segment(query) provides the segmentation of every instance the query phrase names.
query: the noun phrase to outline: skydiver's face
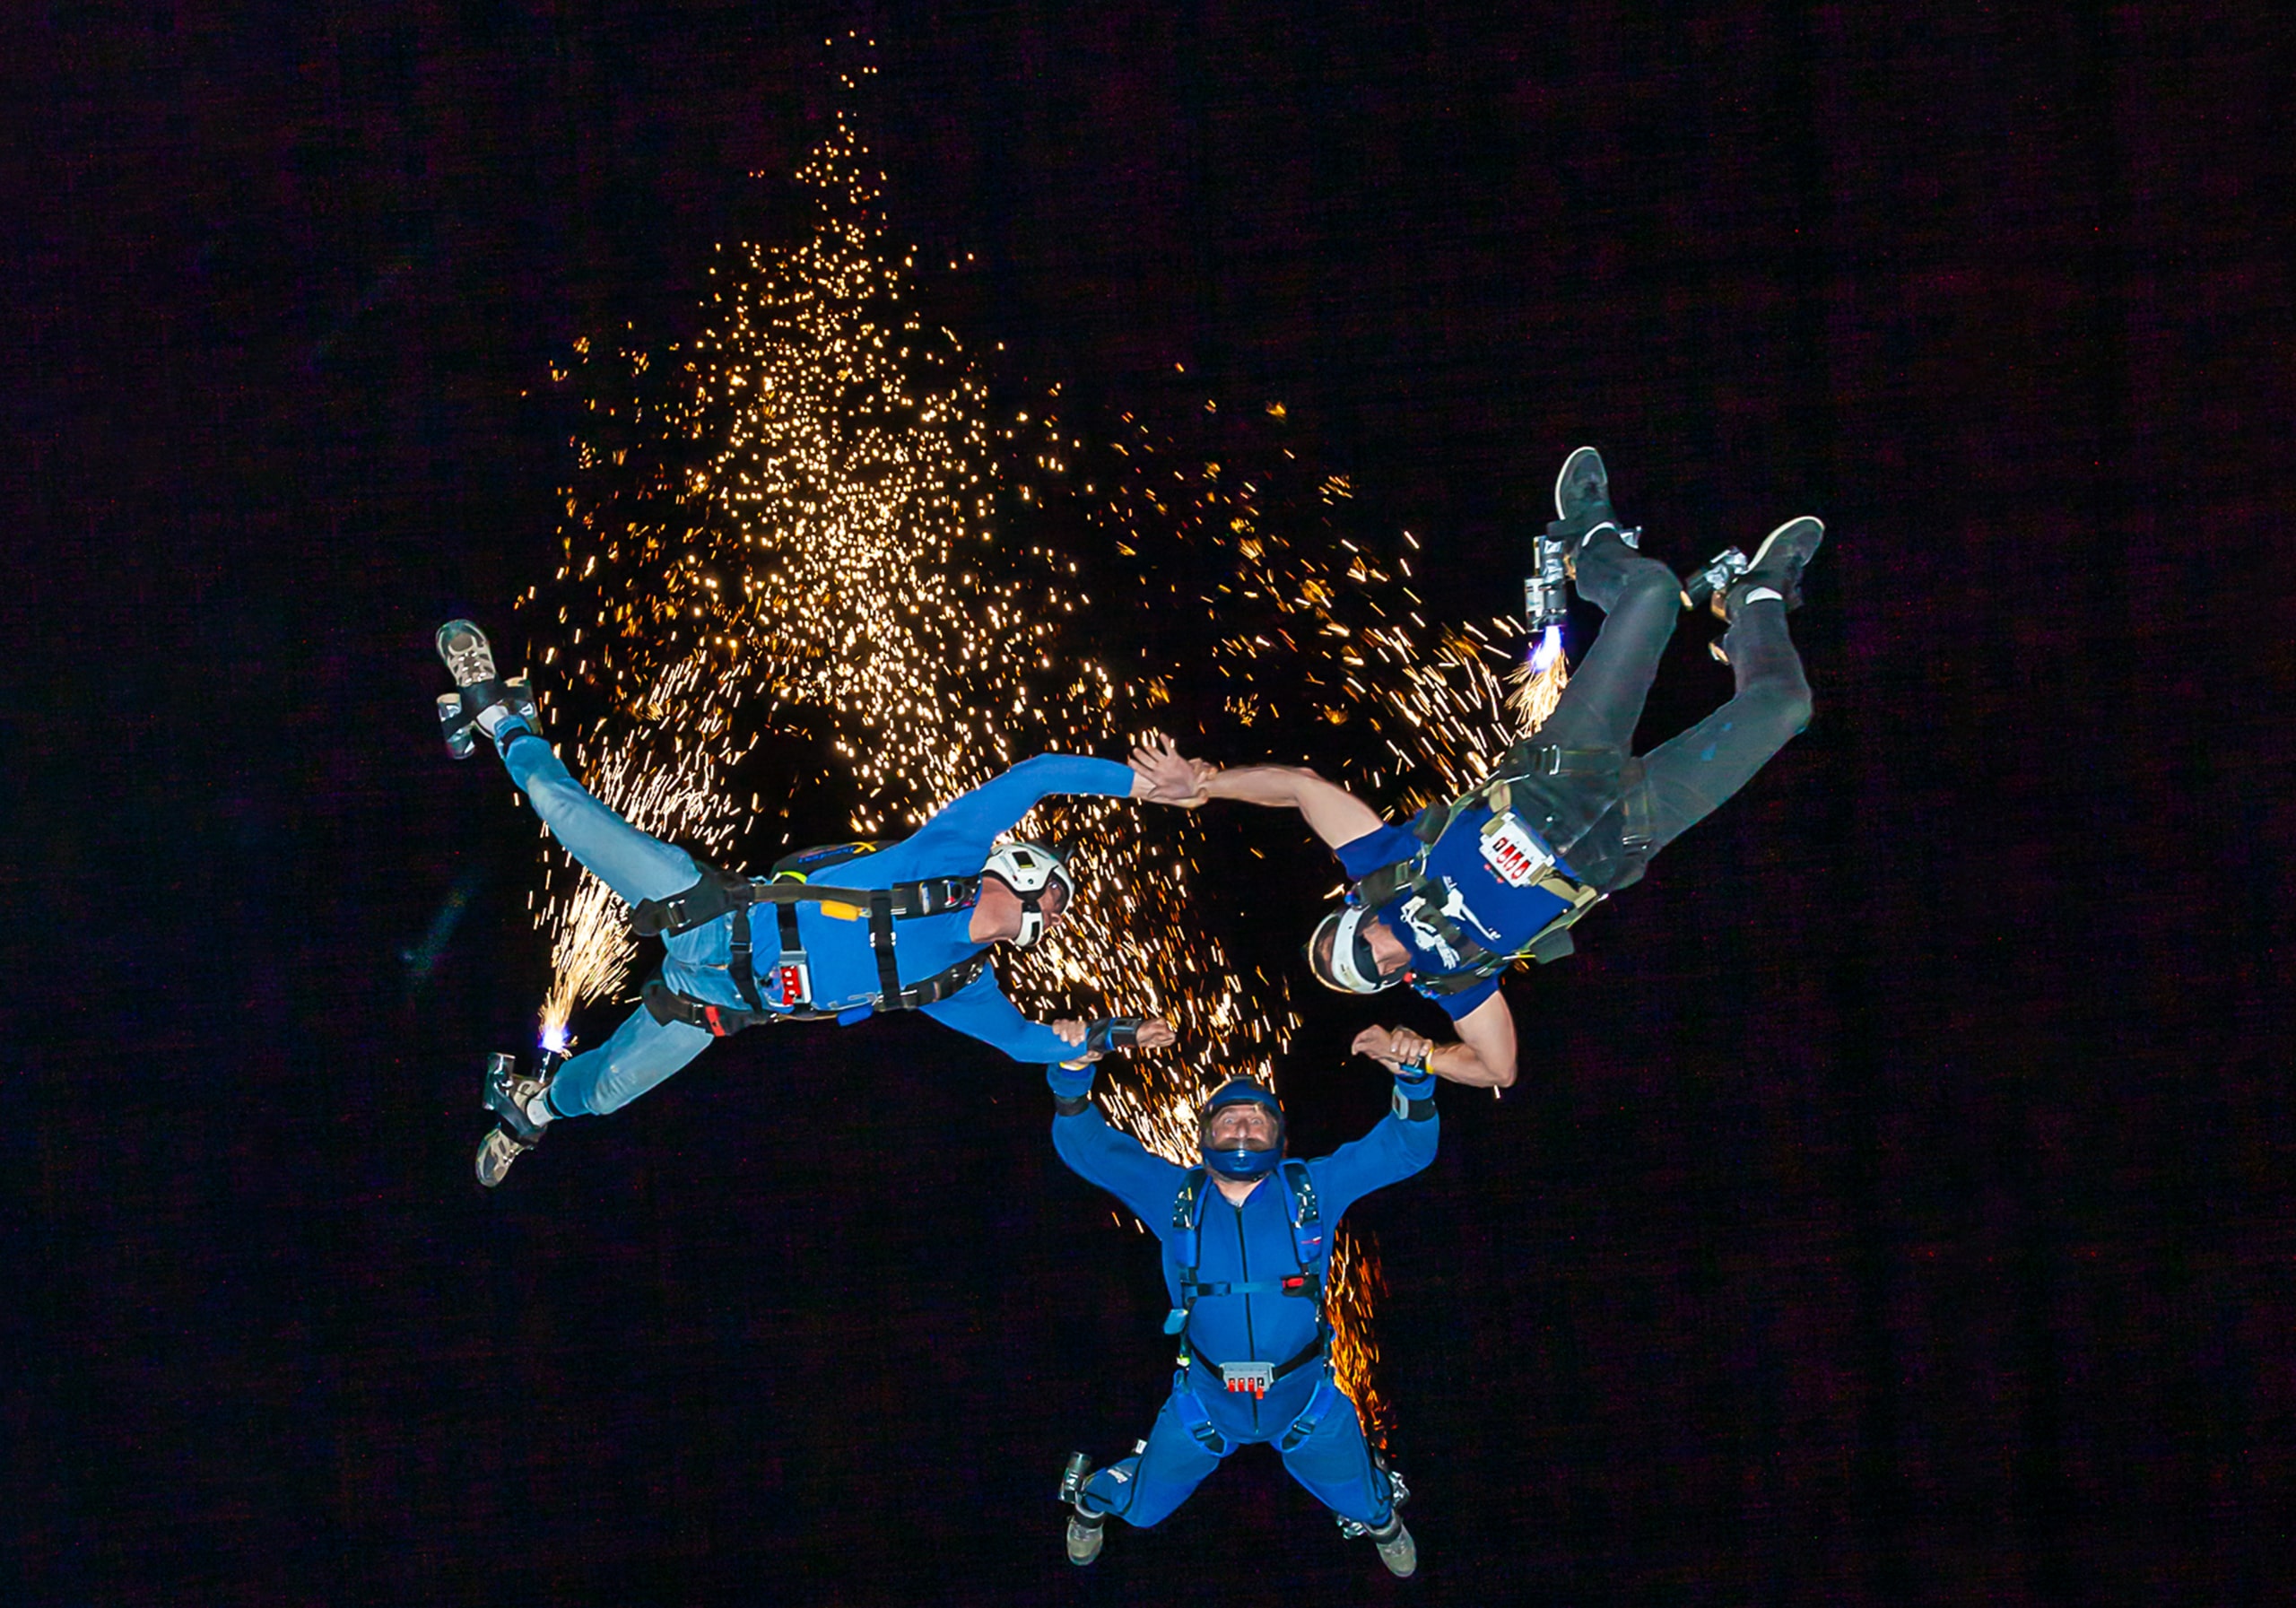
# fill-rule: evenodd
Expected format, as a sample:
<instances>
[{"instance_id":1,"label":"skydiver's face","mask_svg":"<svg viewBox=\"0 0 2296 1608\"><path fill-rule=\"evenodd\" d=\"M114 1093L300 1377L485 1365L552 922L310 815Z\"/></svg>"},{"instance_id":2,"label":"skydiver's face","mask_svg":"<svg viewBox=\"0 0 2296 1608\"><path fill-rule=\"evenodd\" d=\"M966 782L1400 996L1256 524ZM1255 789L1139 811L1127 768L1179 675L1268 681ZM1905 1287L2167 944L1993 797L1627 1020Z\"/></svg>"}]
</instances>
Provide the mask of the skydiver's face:
<instances>
[{"instance_id":1,"label":"skydiver's face","mask_svg":"<svg viewBox=\"0 0 2296 1608\"><path fill-rule=\"evenodd\" d=\"M1361 932L1370 943L1382 978L1392 978L1408 967L1411 958L1408 949L1383 920L1376 918L1364 924Z\"/></svg>"},{"instance_id":2,"label":"skydiver's face","mask_svg":"<svg viewBox=\"0 0 2296 1608\"><path fill-rule=\"evenodd\" d=\"M1275 1148L1277 1142L1276 1124L1272 1114L1264 1107L1248 1100L1221 1108L1204 1128L1203 1142L1205 1148L1218 1150L1242 1149L1265 1152Z\"/></svg>"},{"instance_id":3,"label":"skydiver's face","mask_svg":"<svg viewBox=\"0 0 2296 1608\"><path fill-rule=\"evenodd\" d=\"M977 940L993 937L1011 938L1020 932L1023 909L1022 896L993 873L984 876L972 936ZM1058 929L1065 916L1068 897L1059 883L1054 882L1042 891L1039 907L1047 934Z\"/></svg>"},{"instance_id":4,"label":"skydiver's face","mask_svg":"<svg viewBox=\"0 0 2296 1608\"><path fill-rule=\"evenodd\" d=\"M1411 957L1407 949L1383 920L1373 918L1361 926L1360 934L1371 948L1375 966L1383 980L1391 980L1408 968ZM1332 975L1331 958L1336 940L1336 930L1320 934L1315 941L1314 965L1326 978Z\"/></svg>"}]
</instances>

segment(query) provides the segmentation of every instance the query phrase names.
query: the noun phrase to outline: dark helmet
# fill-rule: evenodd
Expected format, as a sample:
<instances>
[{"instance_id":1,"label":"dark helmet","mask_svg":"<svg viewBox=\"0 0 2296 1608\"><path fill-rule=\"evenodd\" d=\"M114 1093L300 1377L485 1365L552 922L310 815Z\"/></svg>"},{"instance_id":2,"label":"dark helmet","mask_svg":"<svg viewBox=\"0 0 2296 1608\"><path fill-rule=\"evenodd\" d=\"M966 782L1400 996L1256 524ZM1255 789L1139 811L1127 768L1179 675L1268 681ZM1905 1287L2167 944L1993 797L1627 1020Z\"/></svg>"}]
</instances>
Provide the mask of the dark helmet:
<instances>
[{"instance_id":1,"label":"dark helmet","mask_svg":"<svg viewBox=\"0 0 2296 1608\"><path fill-rule=\"evenodd\" d=\"M1333 990L1355 994L1378 993L1403 980L1405 973L1382 974L1363 928L1377 917L1375 912L1353 904L1326 915L1313 932L1306 947L1310 972L1319 983Z\"/></svg>"},{"instance_id":2,"label":"dark helmet","mask_svg":"<svg viewBox=\"0 0 2296 1608\"><path fill-rule=\"evenodd\" d=\"M1223 1177L1239 1179L1258 1178L1274 1170L1283 1160L1287 1134L1283 1108L1274 1091L1247 1079L1233 1079L1221 1087L1205 1103L1199 1112L1199 1145L1206 1166ZM1276 1131L1273 1144L1263 1150L1239 1144L1231 1149L1213 1150L1206 1140L1213 1117L1223 1108L1247 1103L1259 1105L1269 1113Z\"/></svg>"}]
</instances>

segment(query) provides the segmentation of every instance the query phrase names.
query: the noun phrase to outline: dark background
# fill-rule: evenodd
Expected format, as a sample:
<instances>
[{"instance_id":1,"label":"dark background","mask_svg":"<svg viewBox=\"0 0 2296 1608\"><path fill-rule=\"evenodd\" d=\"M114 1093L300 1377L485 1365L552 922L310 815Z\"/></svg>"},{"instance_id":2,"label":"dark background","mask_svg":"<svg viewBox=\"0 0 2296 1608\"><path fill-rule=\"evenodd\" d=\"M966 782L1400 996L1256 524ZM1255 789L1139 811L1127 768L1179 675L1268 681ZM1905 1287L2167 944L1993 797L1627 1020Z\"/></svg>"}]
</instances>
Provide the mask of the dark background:
<instances>
[{"instance_id":1,"label":"dark background","mask_svg":"<svg viewBox=\"0 0 2296 1608\"><path fill-rule=\"evenodd\" d=\"M2296 1439L2287 993L2290 713L2290 46L2273 8L1740 7L954 4L879 13L735 4L194 5L17 7L6 30L5 691L0 1341L0 1595L22 1603L1337 1601L2214 1604L2282 1599ZM1281 398L1313 448L1425 543L1438 610L1503 604L1560 454L1596 440L1653 550L1682 564L1812 508L1831 530L1797 622L1820 710L1809 735L1593 924L1577 960L1514 983L1526 1072L1504 1103L1455 1092L1431 1172L1362 1207L1393 1282L1383 1321L1422 1577L1398 1586L1255 1451L1155 1533L1118 1532L1090 1576L1061 1561L1053 1482L1072 1446L1112 1457L1148 1425L1166 1366L1148 1246L1051 1160L1034 1075L918 1022L731 1046L615 1119L570 1130L491 1198L468 1178L480 1054L521 1042L546 962L525 915L534 839L497 775L437 752L429 631L453 611L491 618L552 564L566 422L527 391L578 334L687 337L711 244L787 228L790 170L830 103L822 39L857 24L881 42L871 102L896 236L975 263L930 291L1004 383L1057 377L1114 405L1170 405L1173 366L1234 404ZM1327 1149L1377 1114L1378 1079L1305 1054L1292 1072L1301 1143ZM412 991L399 958L463 876L476 892L436 977ZM1686 627L1666 707L1692 710L1726 685ZM1238 830L1318 881L1293 830L1262 817ZM1318 1007L1317 1048L1366 1018Z\"/></svg>"}]
</instances>

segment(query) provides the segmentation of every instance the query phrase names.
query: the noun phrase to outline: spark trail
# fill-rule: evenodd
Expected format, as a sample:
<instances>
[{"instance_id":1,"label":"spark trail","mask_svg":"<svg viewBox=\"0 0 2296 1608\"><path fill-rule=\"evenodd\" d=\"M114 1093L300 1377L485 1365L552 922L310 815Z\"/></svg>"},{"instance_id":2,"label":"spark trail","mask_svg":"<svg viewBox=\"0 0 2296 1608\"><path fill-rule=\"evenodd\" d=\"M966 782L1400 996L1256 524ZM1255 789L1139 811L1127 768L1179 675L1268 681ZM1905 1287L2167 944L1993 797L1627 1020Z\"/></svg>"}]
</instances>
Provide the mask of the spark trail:
<instances>
[{"instance_id":1,"label":"spark trail","mask_svg":"<svg viewBox=\"0 0 2296 1608\"><path fill-rule=\"evenodd\" d=\"M730 863L812 790L845 801L853 833L912 830L949 798L1037 751L1113 753L1173 715L1174 691L1218 682L1225 721L1269 732L1348 727L1367 790L1405 808L1470 785L1560 691L1562 662L1520 673L1511 711L1504 681L1520 621L1431 624L1410 585L1410 547L1385 558L1351 517L1349 482L1304 465L1274 435L1238 429L1186 449L1131 416L1069 420L1057 385L1000 416L966 347L924 311L912 255L890 248L866 150L845 109L795 177L815 207L809 236L720 252L704 330L683 352L607 352L587 341L554 378L579 399L559 576L526 595L540 677L570 764L600 797L642 826ZM1238 1073L1271 1081L1299 1019L1285 982L1231 955L1221 910L1191 905L1207 842L1195 817L1099 800L1048 804L1022 830L1074 845L1083 898L1060 932L1028 953L999 955L1007 991L1031 1014L1164 1013L1181 1031L1180 1049L1108 1069L1103 1109L1161 1155L1194 1157L1194 1110L1212 1085ZM564 1043L573 1012L622 988L635 953L618 900L552 847L536 919L552 938L554 979L543 1013L544 1040ZM1389 1421L1376 1379L1377 1253L1342 1231L1330 1296L1337 1369L1378 1437ZM760 771L789 789L777 807L735 795Z\"/></svg>"}]
</instances>

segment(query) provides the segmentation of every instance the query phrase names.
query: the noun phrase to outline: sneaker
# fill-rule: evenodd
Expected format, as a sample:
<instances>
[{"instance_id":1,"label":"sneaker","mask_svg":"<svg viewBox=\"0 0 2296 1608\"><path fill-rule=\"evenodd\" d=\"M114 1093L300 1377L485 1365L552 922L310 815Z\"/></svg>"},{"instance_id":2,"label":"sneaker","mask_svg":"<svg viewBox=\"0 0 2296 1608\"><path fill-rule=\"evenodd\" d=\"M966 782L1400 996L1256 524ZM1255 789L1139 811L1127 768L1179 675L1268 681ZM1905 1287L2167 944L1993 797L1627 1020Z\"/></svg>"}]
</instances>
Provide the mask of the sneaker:
<instances>
[{"instance_id":1,"label":"sneaker","mask_svg":"<svg viewBox=\"0 0 2296 1608\"><path fill-rule=\"evenodd\" d=\"M1820 520L1805 515L1780 525L1765 538L1739 578L1717 600L1717 611L1732 621L1746 593L1765 587L1778 594L1789 612L1802 603L1797 583L1802 571L1822 544L1824 528Z\"/></svg>"},{"instance_id":2,"label":"sneaker","mask_svg":"<svg viewBox=\"0 0 2296 1608\"><path fill-rule=\"evenodd\" d=\"M475 1164L476 1177L482 1186L491 1189L500 1186L512 1164L523 1154L535 1147L530 1143L523 1143L499 1126L491 1130L478 1150Z\"/></svg>"},{"instance_id":3,"label":"sneaker","mask_svg":"<svg viewBox=\"0 0 2296 1608\"><path fill-rule=\"evenodd\" d=\"M1380 1560L1391 1575L1399 1578L1411 1577L1416 1570L1417 1562L1415 1542L1400 1517L1393 1517L1385 1530L1370 1532Z\"/></svg>"},{"instance_id":4,"label":"sneaker","mask_svg":"<svg viewBox=\"0 0 2296 1608\"><path fill-rule=\"evenodd\" d=\"M1608 492L1607 472L1597 451L1590 447L1581 447L1569 455L1556 480L1554 499L1559 525L1571 529L1582 539L1604 523L1616 524Z\"/></svg>"},{"instance_id":5,"label":"sneaker","mask_svg":"<svg viewBox=\"0 0 2296 1608\"><path fill-rule=\"evenodd\" d=\"M490 645L483 631L472 621L457 619L442 625L436 633L435 647L457 688L470 687L497 680L496 665Z\"/></svg>"},{"instance_id":6,"label":"sneaker","mask_svg":"<svg viewBox=\"0 0 2296 1608\"><path fill-rule=\"evenodd\" d=\"M531 1075L519 1073L516 1056L498 1052L490 1056L483 1086L483 1105L498 1115L511 1136L528 1148L539 1142L548 1121L537 1122L528 1113L528 1108L552 1086L558 1058L546 1052L538 1057L536 1073Z\"/></svg>"},{"instance_id":7,"label":"sneaker","mask_svg":"<svg viewBox=\"0 0 2296 1608\"><path fill-rule=\"evenodd\" d=\"M1105 1516L1086 1516L1079 1513L1071 1515L1067 1522L1065 1535L1066 1556L1071 1563L1080 1567L1088 1566L1096 1560L1104 1544Z\"/></svg>"},{"instance_id":8,"label":"sneaker","mask_svg":"<svg viewBox=\"0 0 2296 1608\"><path fill-rule=\"evenodd\" d=\"M519 733L539 733L540 714L526 677L499 679L491 647L482 630L471 621L456 619L440 627L434 639L437 649L457 689L437 699L442 735L453 758L466 759L474 750L474 730L484 732L502 745Z\"/></svg>"}]
</instances>

